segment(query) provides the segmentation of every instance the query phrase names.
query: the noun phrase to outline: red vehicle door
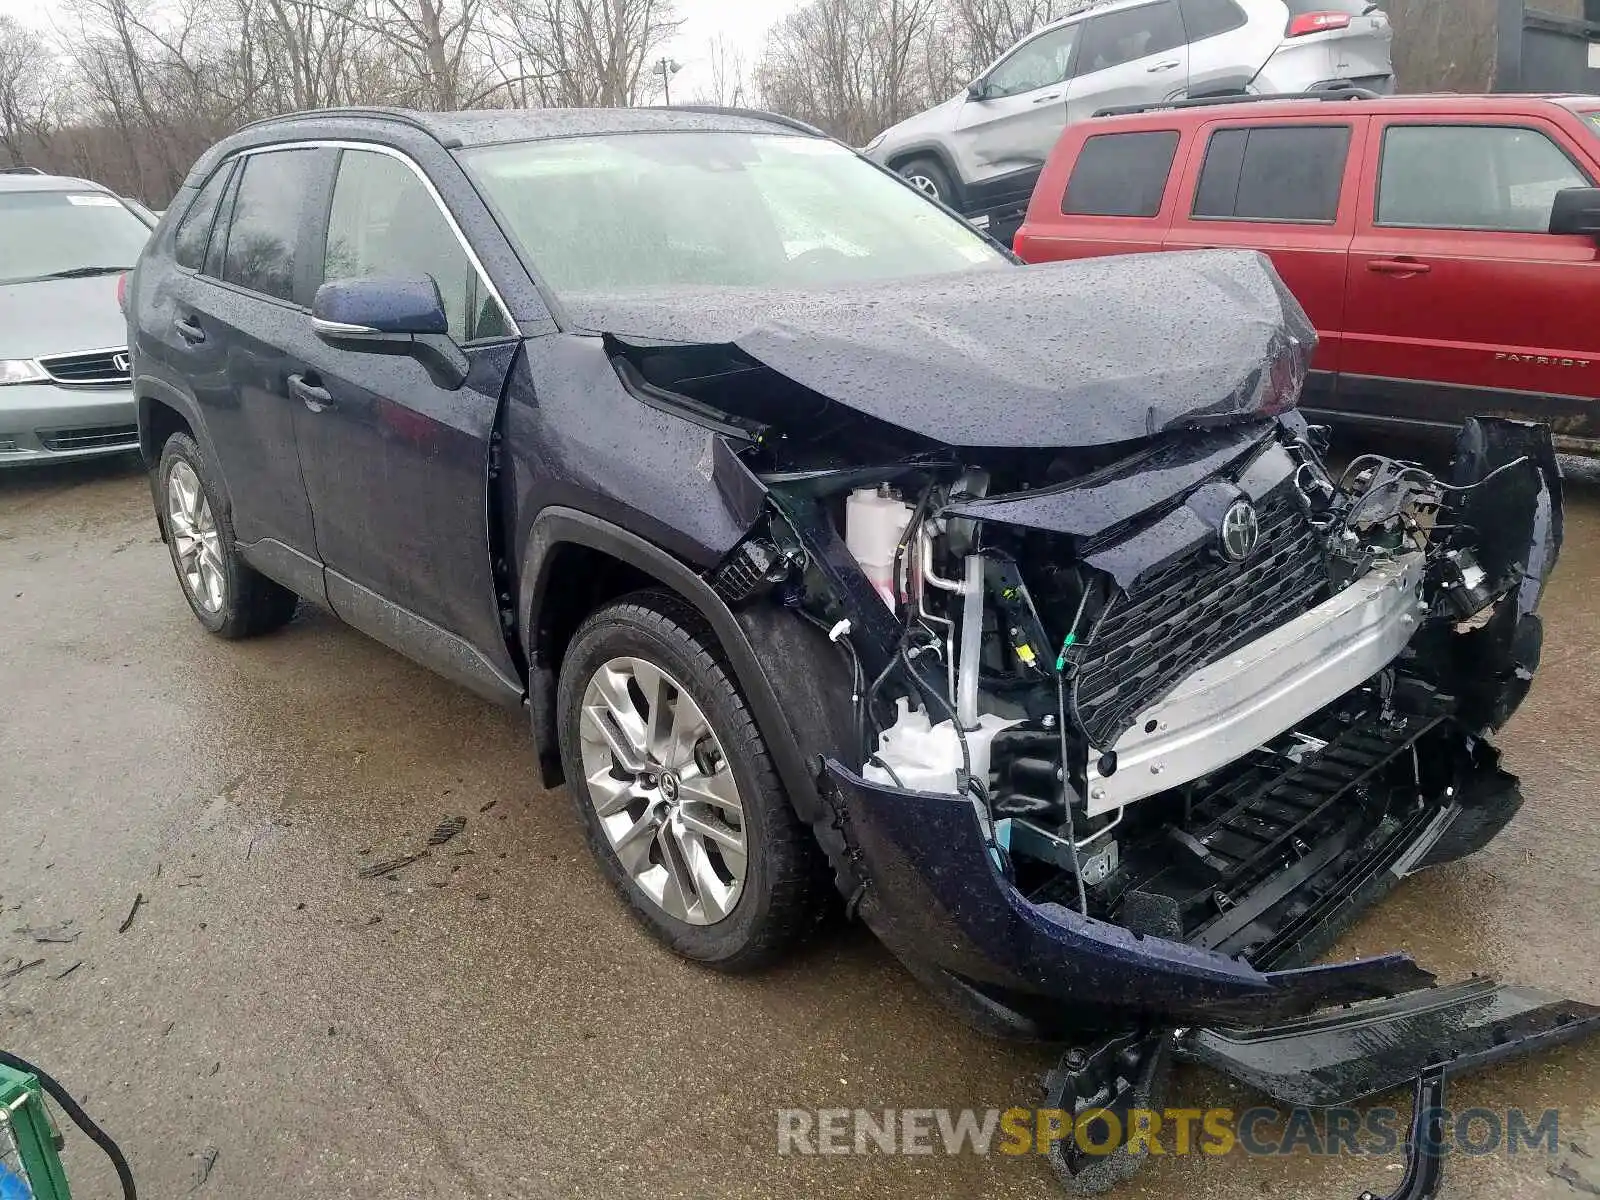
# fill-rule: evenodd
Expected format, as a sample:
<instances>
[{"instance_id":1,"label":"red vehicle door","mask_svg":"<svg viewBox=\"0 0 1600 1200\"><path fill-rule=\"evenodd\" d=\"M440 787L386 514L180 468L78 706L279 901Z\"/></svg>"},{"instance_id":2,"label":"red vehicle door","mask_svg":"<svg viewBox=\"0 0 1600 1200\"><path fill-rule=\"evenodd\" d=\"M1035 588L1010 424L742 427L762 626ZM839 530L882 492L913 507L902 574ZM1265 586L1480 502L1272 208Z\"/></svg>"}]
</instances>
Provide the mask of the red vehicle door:
<instances>
[{"instance_id":1,"label":"red vehicle door","mask_svg":"<svg viewBox=\"0 0 1600 1200\"><path fill-rule=\"evenodd\" d=\"M1548 233L1554 197L1560 189L1594 186L1598 164L1584 144L1556 119L1536 115L1410 116L1374 116L1351 260L1339 407L1379 422L1400 419L1454 425L1473 413L1498 413L1551 421L1560 436L1591 438L1600 432L1593 415L1600 389L1600 332L1593 319L1600 294L1600 252L1593 237Z\"/></svg>"},{"instance_id":2,"label":"red vehicle door","mask_svg":"<svg viewBox=\"0 0 1600 1200\"><path fill-rule=\"evenodd\" d=\"M1343 353L1347 260L1354 237L1360 175L1370 118L1363 116L1330 116L1312 104L1305 116L1219 119L1208 122L1196 134L1184 173L1177 211L1165 243L1165 249L1234 248L1264 250L1311 319L1320 338L1307 391L1308 405L1331 393Z\"/></svg>"}]
</instances>

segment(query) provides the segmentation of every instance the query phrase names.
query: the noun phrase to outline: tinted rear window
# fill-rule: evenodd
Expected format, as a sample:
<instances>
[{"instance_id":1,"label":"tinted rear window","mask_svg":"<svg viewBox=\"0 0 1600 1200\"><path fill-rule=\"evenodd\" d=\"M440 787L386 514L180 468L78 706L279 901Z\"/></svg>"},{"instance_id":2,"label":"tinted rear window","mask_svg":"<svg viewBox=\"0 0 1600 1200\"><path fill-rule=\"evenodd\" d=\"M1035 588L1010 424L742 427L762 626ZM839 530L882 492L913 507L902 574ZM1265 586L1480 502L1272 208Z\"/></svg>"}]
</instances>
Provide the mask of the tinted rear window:
<instances>
[{"instance_id":1,"label":"tinted rear window","mask_svg":"<svg viewBox=\"0 0 1600 1200\"><path fill-rule=\"evenodd\" d=\"M245 160L228 231L223 272L224 280L265 295L286 300L293 299L299 241L306 198L311 190L317 155L315 148L254 153Z\"/></svg>"},{"instance_id":2,"label":"tinted rear window","mask_svg":"<svg viewBox=\"0 0 1600 1200\"><path fill-rule=\"evenodd\" d=\"M233 170L233 164L229 163L215 173L202 189L182 219L176 231L174 245L174 256L179 265L198 270L202 265L211 230L225 189Z\"/></svg>"},{"instance_id":3,"label":"tinted rear window","mask_svg":"<svg viewBox=\"0 0 1600 1200\"><path fill-rule=\"evenodd\" d=\"M1291 126L1218 130L1210 138L1192 213L1198 218L1330 224L1337 220L1339 199L1349 153L1350 126Z\"/></svg>"},{"instance_id":4,"label":"tinted rear window","mask_svg":"<svg viewBox=\"0 0 1600 1200\"><path fill-rule=\"evenodd\" d=\"M1243 27L1248 21L1247 15L1235 0L1180 0L1180 8L1188 38L1192 43Z\"/></svg>"},{"instance_id":5,"label":"tinted rear window","mask_svg":"<svg viewBox=\"0 0 1600 1200\"><path fill-rule=\"evenodd\" d=\"M1062 204L1063 214L1154 218L1158 213L1180 139L1177 130L1097 135L1088 139L1076 162Z\"/></svg>"},{"instance_id":6,"label":"tinted rear window","mask_svg":"<svg viewBox=\"0 0 1600 1200\"><path fill-rule=\"evenodd\" d=\"M1187 38L1176 4L1171 0L1130 9L1116 10L1091 19L1088 23L1076 69L1078 75L1086 75L1143 59L1184 45Z\"/></svg>"}]
</instances>

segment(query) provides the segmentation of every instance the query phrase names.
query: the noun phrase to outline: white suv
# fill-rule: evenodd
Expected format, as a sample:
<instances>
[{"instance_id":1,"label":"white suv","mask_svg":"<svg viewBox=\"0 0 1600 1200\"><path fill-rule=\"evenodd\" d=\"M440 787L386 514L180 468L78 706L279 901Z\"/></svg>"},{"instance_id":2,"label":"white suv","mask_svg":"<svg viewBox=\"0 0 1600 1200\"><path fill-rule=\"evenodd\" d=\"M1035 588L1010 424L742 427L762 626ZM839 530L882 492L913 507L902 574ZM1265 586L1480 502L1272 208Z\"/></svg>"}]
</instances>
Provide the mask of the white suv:
<instances>
[{"instance_id":1,"label":"white suv","mask_svg":"<svg viewBox=\"0 0 1600 1200\"><path fill-rule=\"evenodd\" d=\"M960 94L883 132L866 147L870 157L902 174L922 190L968 215L1025 205L1045 159L1065 126L1105 108L1232 93L1289 93L1352 85L1387 93L1394 89L1389 18L1370 0L1115 0L1050 24L1021 41Z\"/></svg>"}]
</instances>

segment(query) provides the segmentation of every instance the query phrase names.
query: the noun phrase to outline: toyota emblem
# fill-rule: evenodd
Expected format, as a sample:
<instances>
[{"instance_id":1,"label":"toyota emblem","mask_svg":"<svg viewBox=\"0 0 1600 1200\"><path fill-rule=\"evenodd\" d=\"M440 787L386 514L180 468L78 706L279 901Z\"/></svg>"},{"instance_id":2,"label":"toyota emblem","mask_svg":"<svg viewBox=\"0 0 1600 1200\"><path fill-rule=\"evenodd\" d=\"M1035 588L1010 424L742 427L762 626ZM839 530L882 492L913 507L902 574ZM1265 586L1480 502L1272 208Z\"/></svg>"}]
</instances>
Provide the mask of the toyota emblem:
<instances>
[{"instance_id":1,"label":"toyota emblem","mask_svg":"<svg viewBox=\"0 0 1600 1200\"><path fill-rule=\"evenodd\" d=\"M1247 500L1242 499L1233 503L1226 512L1223 518L1220 531L1220 546L1223 556L1229 561L1237 563L1246 560L1255 550L1259 537L1259 527L1257 513L1253 505Z\"/></svg>"}]
</instances>

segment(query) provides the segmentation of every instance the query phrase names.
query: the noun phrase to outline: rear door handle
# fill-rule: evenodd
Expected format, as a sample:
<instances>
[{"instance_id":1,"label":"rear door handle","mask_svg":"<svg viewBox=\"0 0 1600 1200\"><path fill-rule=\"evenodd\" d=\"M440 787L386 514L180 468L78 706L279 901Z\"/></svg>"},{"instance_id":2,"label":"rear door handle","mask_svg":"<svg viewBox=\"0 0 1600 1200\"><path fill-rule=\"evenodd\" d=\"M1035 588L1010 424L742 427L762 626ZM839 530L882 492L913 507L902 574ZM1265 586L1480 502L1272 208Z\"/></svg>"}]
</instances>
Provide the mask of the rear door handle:
<instances>
[{"instance_id":1,"label":"rear door handle","mask_svg":"<svg viewBox=\"0 0 1600 1200\"><path fill-rule=\"evenodd\" d=\"M311 412L320 413L332 406L332 398L330 392L313 381L316 377L297 374L289 376L287 382L290 393L302 401Z\"/></svg>"},{"instance_id":2,"label":"rear door handle","mask_svg":"<svg viewBox=\"0 0 1600 1200\"><path fill-rule=\"evenodd\" d=\"M1180 60L1170 60L1155 64L1146 69L1148 73L1158 73L1176 69L1182 65Z\"/></svg>"},{"instance_id":3,"label":"rear door handle","mask_svg":"<svg viewBox=\"0 0 1600 1200\"><path fill-rule=\"evenodd\" d=\"M1034 104L1041 104L1059 100L1061 99L1063 93L1054 93L1035 98L1032 102Z\"/></svg>"},{"instance_id":4,"label":"rear door handle","mask_svg":"<svg viewBox=\"0 0 1600 1200\"><path fill-rule=\"evenodd\" d=\"M1401 276L1429 274L1433 268L1428 264L1414 259L1404 258L1395 259L1377 259L1367 262L1368 270L1375 273Z\"/></svg>"},{"instance_id":5,"label":"rear door handle","mask_svg":"<svg viewBox=\"0 0 1600 1200\"><path fill-rule=\"evenodd\" d=\"M174 327L178 334L191 344L199 344L205 341L206 336L204 330L193 317L175 318Z\"/></svg>"}]
</instances>

